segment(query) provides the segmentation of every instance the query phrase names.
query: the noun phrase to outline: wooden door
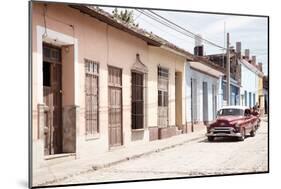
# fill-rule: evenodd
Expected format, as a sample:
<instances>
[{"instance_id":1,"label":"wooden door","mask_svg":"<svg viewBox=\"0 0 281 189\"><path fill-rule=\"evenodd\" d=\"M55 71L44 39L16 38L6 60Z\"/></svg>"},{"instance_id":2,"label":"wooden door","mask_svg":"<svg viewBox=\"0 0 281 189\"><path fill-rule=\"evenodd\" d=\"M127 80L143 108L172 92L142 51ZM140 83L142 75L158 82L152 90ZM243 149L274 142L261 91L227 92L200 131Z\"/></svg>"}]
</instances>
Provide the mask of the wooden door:
<instances>
[{"instance_id":1,"label":"wooden door","mask_svg":"<svg viewBox=\"0 0 281 189\"><path fill-rule=\"evenodd\" d=\"M44 154L46 155L57 154L62 152L62 82L61 71L62 73L61 63L54 57L49 57L52 55L57 55L53 51L61 53L57 48L54 49L51 47L44 48L44 52L49 51L51 52L44 54L43 70L43 98L46 108L44 114L44 125L45 123L44 132ZM61 56L56 56L59 57Z\"/></svg>"},{"instance_id":2,"label":"wooden door","mask_svg":"<svg viewBox=\"0 0 281 189\"><path fill-rule=\"evenodd\" d=\"M191 114L191 119L192 123L196 123L198 122L197 113L197 80L192 78L191 81L191 109L192 107Z\"/></svg>"},{"instance_id":3,"label":"wooden door","mask_svg":"<svg viewBox=\"0 0 281 189\"><path fill-rule=\"evenodd\" d=\"M164 91L158 91L158 126L161 127L167 127L168 125L168 92Z\"/></svg>"},{"instance_id":4,"label":"wooden door","mask_svg":"<svg viewBox=\"0 0 281 189\"><path fill-rule=\"evenodd\" d=\"M217 111L217 97L216 92L217 88L216 90L216 85L213 84L212 87L212 96L213 110L213 121L216 117Z\"/></svg>"},{"instance_id":5,"label":"wooden door","mask_svg":"<svg viewBox=\"0 0 281 189\"><path fill-rule=\"evenodd\" d=\"M203 121L205 125L208 121L208 89L207 82L203 82L203 104L202 102L203 108L202 106L203 110Z\"/></svg>"},{"instance_id":6,"label":"wooden door","mask_svg":"<svg viewBox=\"0 0 281 189\"><path fill-rule=\"evenodd\" d=\"M45 155L49 155L54 153L53 143L50 141L53 141L53 135L51 135L53 128L51 120L52 120L53 111L52 103L53 105L53 96L51 91L51 87L47 86L44 86L43 89L44 103L46 106L46 108L44 110L44 153Z\"/></svg>"},{"instance_id":7,"label":"wooden door","mask_svg":"<svg viewBox=\"0 0 281 189\"><path fill-rule=\"evenodd\" d=\"M111 67L109 67L108 70L109 77L108 78L109 86L108 90L109 114L109 146L111 147L118 146L122 145L123 141L122 134L122 70L117 68Z\"/></svg>"},{"instance_id":8,"label":"wooden door","mask_svg":"<svg viewBox=\"0 0 281 189\"><path fill-rule=\"evenodd\" d=\"M52 81L51 86L52 84L53 102L53 131L52 135L53 135L54 154L61 153L62 151L62 91L61 78L62 80L61 73L61 65L57 64L52 64Z\"/></svg>"},{"instance_id":9,"label":"wooden door","mask_svg":"<svg viewBox=\"0 0 281 189\"><path fill-rule=\"evenodd\" d=\"M168 91L169 77L168 69L158 67L158 127L167 127L169 123L168 112L168 103L169 105L168 99L169 95Z\"/></svg>"},{"instance_id":10,"label":"wooden door","mask_svg":"<svg viewBox=\"0 0 281 189\"><path fill-rule=\"evenodd\" d=\"M182 72L175 72L175 108L176 106L175 112L176 124L181 130L183 121L182 118L182 87Z\"/></svg>"}]
</instances>

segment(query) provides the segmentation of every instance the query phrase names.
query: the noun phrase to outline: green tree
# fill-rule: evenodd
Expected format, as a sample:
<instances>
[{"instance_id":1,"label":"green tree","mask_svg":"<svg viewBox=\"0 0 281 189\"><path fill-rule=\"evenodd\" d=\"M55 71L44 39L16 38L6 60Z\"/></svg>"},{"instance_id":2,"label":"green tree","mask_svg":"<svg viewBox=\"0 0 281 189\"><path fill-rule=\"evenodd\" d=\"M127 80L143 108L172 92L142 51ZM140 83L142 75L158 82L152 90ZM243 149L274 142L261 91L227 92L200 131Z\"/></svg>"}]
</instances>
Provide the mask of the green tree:
<instances>
[{"instance_id":1,"label":"green tree","mask_svg":"<svg viewBox=\"0 0 281 189\"><path fill-rule=\"evenodd\" d=\"M117 19L121 20L126 23L130 25L132 25L138 27L138 24L135 23L133 12L132 10L130 11L129 12L126 8L124 11L122 9L120 13L116 7L112 12L113 16Z\"/></svg>"}]
</instances>

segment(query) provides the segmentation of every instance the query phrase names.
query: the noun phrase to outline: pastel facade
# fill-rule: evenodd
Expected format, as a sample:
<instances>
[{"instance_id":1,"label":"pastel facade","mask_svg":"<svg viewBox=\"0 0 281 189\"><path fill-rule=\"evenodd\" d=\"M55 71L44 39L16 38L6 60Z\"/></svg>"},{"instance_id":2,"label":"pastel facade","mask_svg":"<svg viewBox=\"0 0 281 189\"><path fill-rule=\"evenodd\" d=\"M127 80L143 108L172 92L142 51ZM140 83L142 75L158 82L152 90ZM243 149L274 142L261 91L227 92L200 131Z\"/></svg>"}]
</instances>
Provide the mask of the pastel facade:
<instances>
[{"instance_id":1,"label":"pastel facade","mask_svg":"<svg viewBox=\"0 0 281 189\"><path fill-rule=\"evenodd\" d=\"M217 110L225 104L225 90L224 67L214 66L213 62L200 58L195 59L193 55L154 35L150 37L149 33L130 27L118 22L100 10L85 6L57 4L34 2L32 7L32 148L33 169L48 165L51 159L62 157L81 158L87 158L116 149L141 144L147 144L153 140L157 140L192 131L210 122L215 118ZM231 104L249 105L245 101L251 101L252 106L258 101L259 91L261 87L257 75L248 65L243 63L240 83L240 75L231 81ZM241 94L251 93L251 100L242 96ZM237 66L233 60L233 67Z\"/></svg>"},{"instance_id":2,"label":"pastel facade","mask_svg":"<svg viewBox=\"0 0 281 189\"><path fill-rule=\"evenodd\" d=\"M230 79L230 105L239 105L240 103L240 87L239 83L235 80L231 78ZM227 96L226 87L227 83L226 79L223 78L220 87L221 85L222 93L222 97L223 95L222 102L220 102L224 105L227 105Z\"/></svg>"},{"instance_id":3,"label":"pastel facade","mask_svg":"<svg viewBox=\"0 0 281 189\"><path fill-rule=\"evenodd\" d=\"M261 74L263 73L259 74L258 81L258 101L260 108L260 112L262 116L264 115L265 111L265 98L263 92L263 74Z\"/></svg>"},{"instance_id":4,"label":"pastel facade","mask_svg":"<svg viewBox=\"0 0 281 189\"><path fill-rule=\"evenodd\" d=\"M186 74L186 81L185 79L186 85L186 117L187 123L192 130L200 129L200 126L207 124L212 121L213 121L216 116L217 111L222 105L221 103L222 99L222 91L220 86L221 80L223 73L217 69L213 68L207 64L203 62L199 61L195 62L191 61L186 63L186 68L185 66Z\"/></svg>"},{"instance_id":5,"label":"pastel facade","mask_svg":"<svg viewBox=\"0 0 281 189\"><path fill-rule=\"evenodd\" d=\"M120 146L134 145L168 137L182 133L185 128L186 119L185 108L185 85L184 81L185 75L184 68L188 53L163 45L158 41L120 25L95 11L84 7L72 7L60 4L50 4L46 6L42 3L32 3L32 94L33 100L32 104L33 168L37 168L46 165L51 157L68 155L74 158L87 158L103 153Z\"/></svg>"},{"instance_id":6,"label":"pastel facade","mask_svg":"<svg viewBox=\"0 0 281 189\"><path fill-rule=\"evenodd\" d=\"M269 110L269 81L268 76L263 76L263 89L264 105L264 114L268 114Z\"/></svg>"},{"instance_id":7,"label":"pastel facade","mask_svg":"<svg viewBox=\"0 0 281 189\"><path fill-rule=\"evenodd\" d=\"M241 105L252 107L258 103L259 101L259 94L260 88L259 90L260 84L260 79L259 75L262 74L259 69L254 66L247 61L243 59L242 59L238 61L242 62L241 63L241 94L240 92L241 96L240 102L241 100Z\"/></svg>"}]
</instances>

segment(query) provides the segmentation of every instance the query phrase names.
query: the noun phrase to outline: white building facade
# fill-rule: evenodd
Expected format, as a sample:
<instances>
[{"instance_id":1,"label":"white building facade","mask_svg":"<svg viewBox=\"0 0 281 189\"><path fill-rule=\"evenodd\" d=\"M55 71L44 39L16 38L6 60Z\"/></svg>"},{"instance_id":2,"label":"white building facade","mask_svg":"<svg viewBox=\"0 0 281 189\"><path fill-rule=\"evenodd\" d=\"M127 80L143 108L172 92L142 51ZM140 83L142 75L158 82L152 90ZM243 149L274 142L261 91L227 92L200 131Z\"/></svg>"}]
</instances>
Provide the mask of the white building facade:
<instances>
[{"instance_id":1,"label":"white building facade","mask_svg":"<svg viewBox=\"0 0 281 189\"><path fill-rule=\"evenodd\" d=\"M187 125L202 125L206 124L214 119L216 115L217 110L222 106L221 101L222 103L222 91L220 86L221 80L223 73L201 62L187 62L185 66L185 70L186 76L185 80L186 88L185 86L186 93L185 91L186 97L186 117Z\"/></svg>"},{"instance_id":2,"label":"white building facade","mask_svg":"<svg viewBox=\"0 0 281 189\"><path fill-rule=\"evenodd\" d=\"M241 79L240 98L240 104L244 106L253 107L258 101L259 81L259 77L260 71L255 66L251 64L247 61L243 59L239 60L241 64Z\"/></svg>"}]
</instances>

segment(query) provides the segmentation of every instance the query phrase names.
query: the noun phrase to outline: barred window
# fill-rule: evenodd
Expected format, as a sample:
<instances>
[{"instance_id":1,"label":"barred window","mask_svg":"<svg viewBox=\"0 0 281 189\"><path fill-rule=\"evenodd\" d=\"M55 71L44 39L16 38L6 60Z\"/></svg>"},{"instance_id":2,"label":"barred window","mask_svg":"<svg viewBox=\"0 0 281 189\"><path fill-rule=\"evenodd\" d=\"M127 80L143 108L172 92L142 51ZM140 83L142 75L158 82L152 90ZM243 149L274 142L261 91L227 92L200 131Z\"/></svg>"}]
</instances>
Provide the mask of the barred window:
<instances>
[{"instance_id":1,"label":"barred window","mask_svg":"<svg viewBox=\"0 0 281 189\"><path fill-rule=\"evenodd\" d=\"M168 105L168 79L169 74L168 73L168 69L163 68L159 67L158 68L158 106L163 107L167 107Z\"/></svg>"},{"instance_id":2,"label":"barred window","mask_svg":"<svg viewBox=\"0 0 281 189\"><path fill-rule=\"evenodd\" d=\"M61 49L57 47L52 46L48 44L45 44L44 42L43 49L43 60L48 62L57 63L61 63Z\"/></svg>"},{"instance_id":3,"label":"barred window","mask_svg":"<svg viewBox=\"0 0 281 189\"><path fill-rule=\"evenodd\" d=\"M158 67L158 76L165 77L163 78L168 78L168 69L162 68L163 67Z\"/></svg>"},{"instance_id":4,"label":"barred window","mask_svg":"<svg viewBox=\"0 0 281 189\"><path fill-rule=\"evenodd\" d=\"M85 59L85 69L86 73L93 74L98 74L99 72L99 66L98 62L87 59Z\"/></svg>"},{"instance_id":5,"label":"barred window","mask_svg":"<svg viewBox=\"0 0 281 189\"><path fill-rule=\"evenodd\" d=\"M158 67L158 126L161 127L167 127L169 123L168 108L168 102L169 96L168 92L169 86L168 88L169 82L169 73L168 69L162 68L163 67Z\"/></svg>"},{"instance_id":6,"label":"barred window","mask_svg":"<svg viewBox=\"0 0 281 189\"><path fill-rule=\"evenodd\" d=\"M158 106L163 107L167 107L168 105L168 93L169 92L165 91L158 90Z\"/></svg>"},{"instance_id":7,"label":"barred window","mask_svg":"<svg viewBox=\"0 0 281 189\"><path fill-rule=\"evenodd\" d=\"M132 129L142 129L144 124L144 107L143 82L143 74L132 72Z\"/></svg>"},{"instance_id":8,"label":"barred window","mask_svg":"<svg viewBox=\"0 0 281 189\"><path fill-rule=\"evenodd\" d=\"M98 89L99 77L98 72L99 74L99 65L97 62L86 59L85 60L85 109L86 135L91 135L95 134L99 132L99 93Z\"/></svg>"}]
</instances>

